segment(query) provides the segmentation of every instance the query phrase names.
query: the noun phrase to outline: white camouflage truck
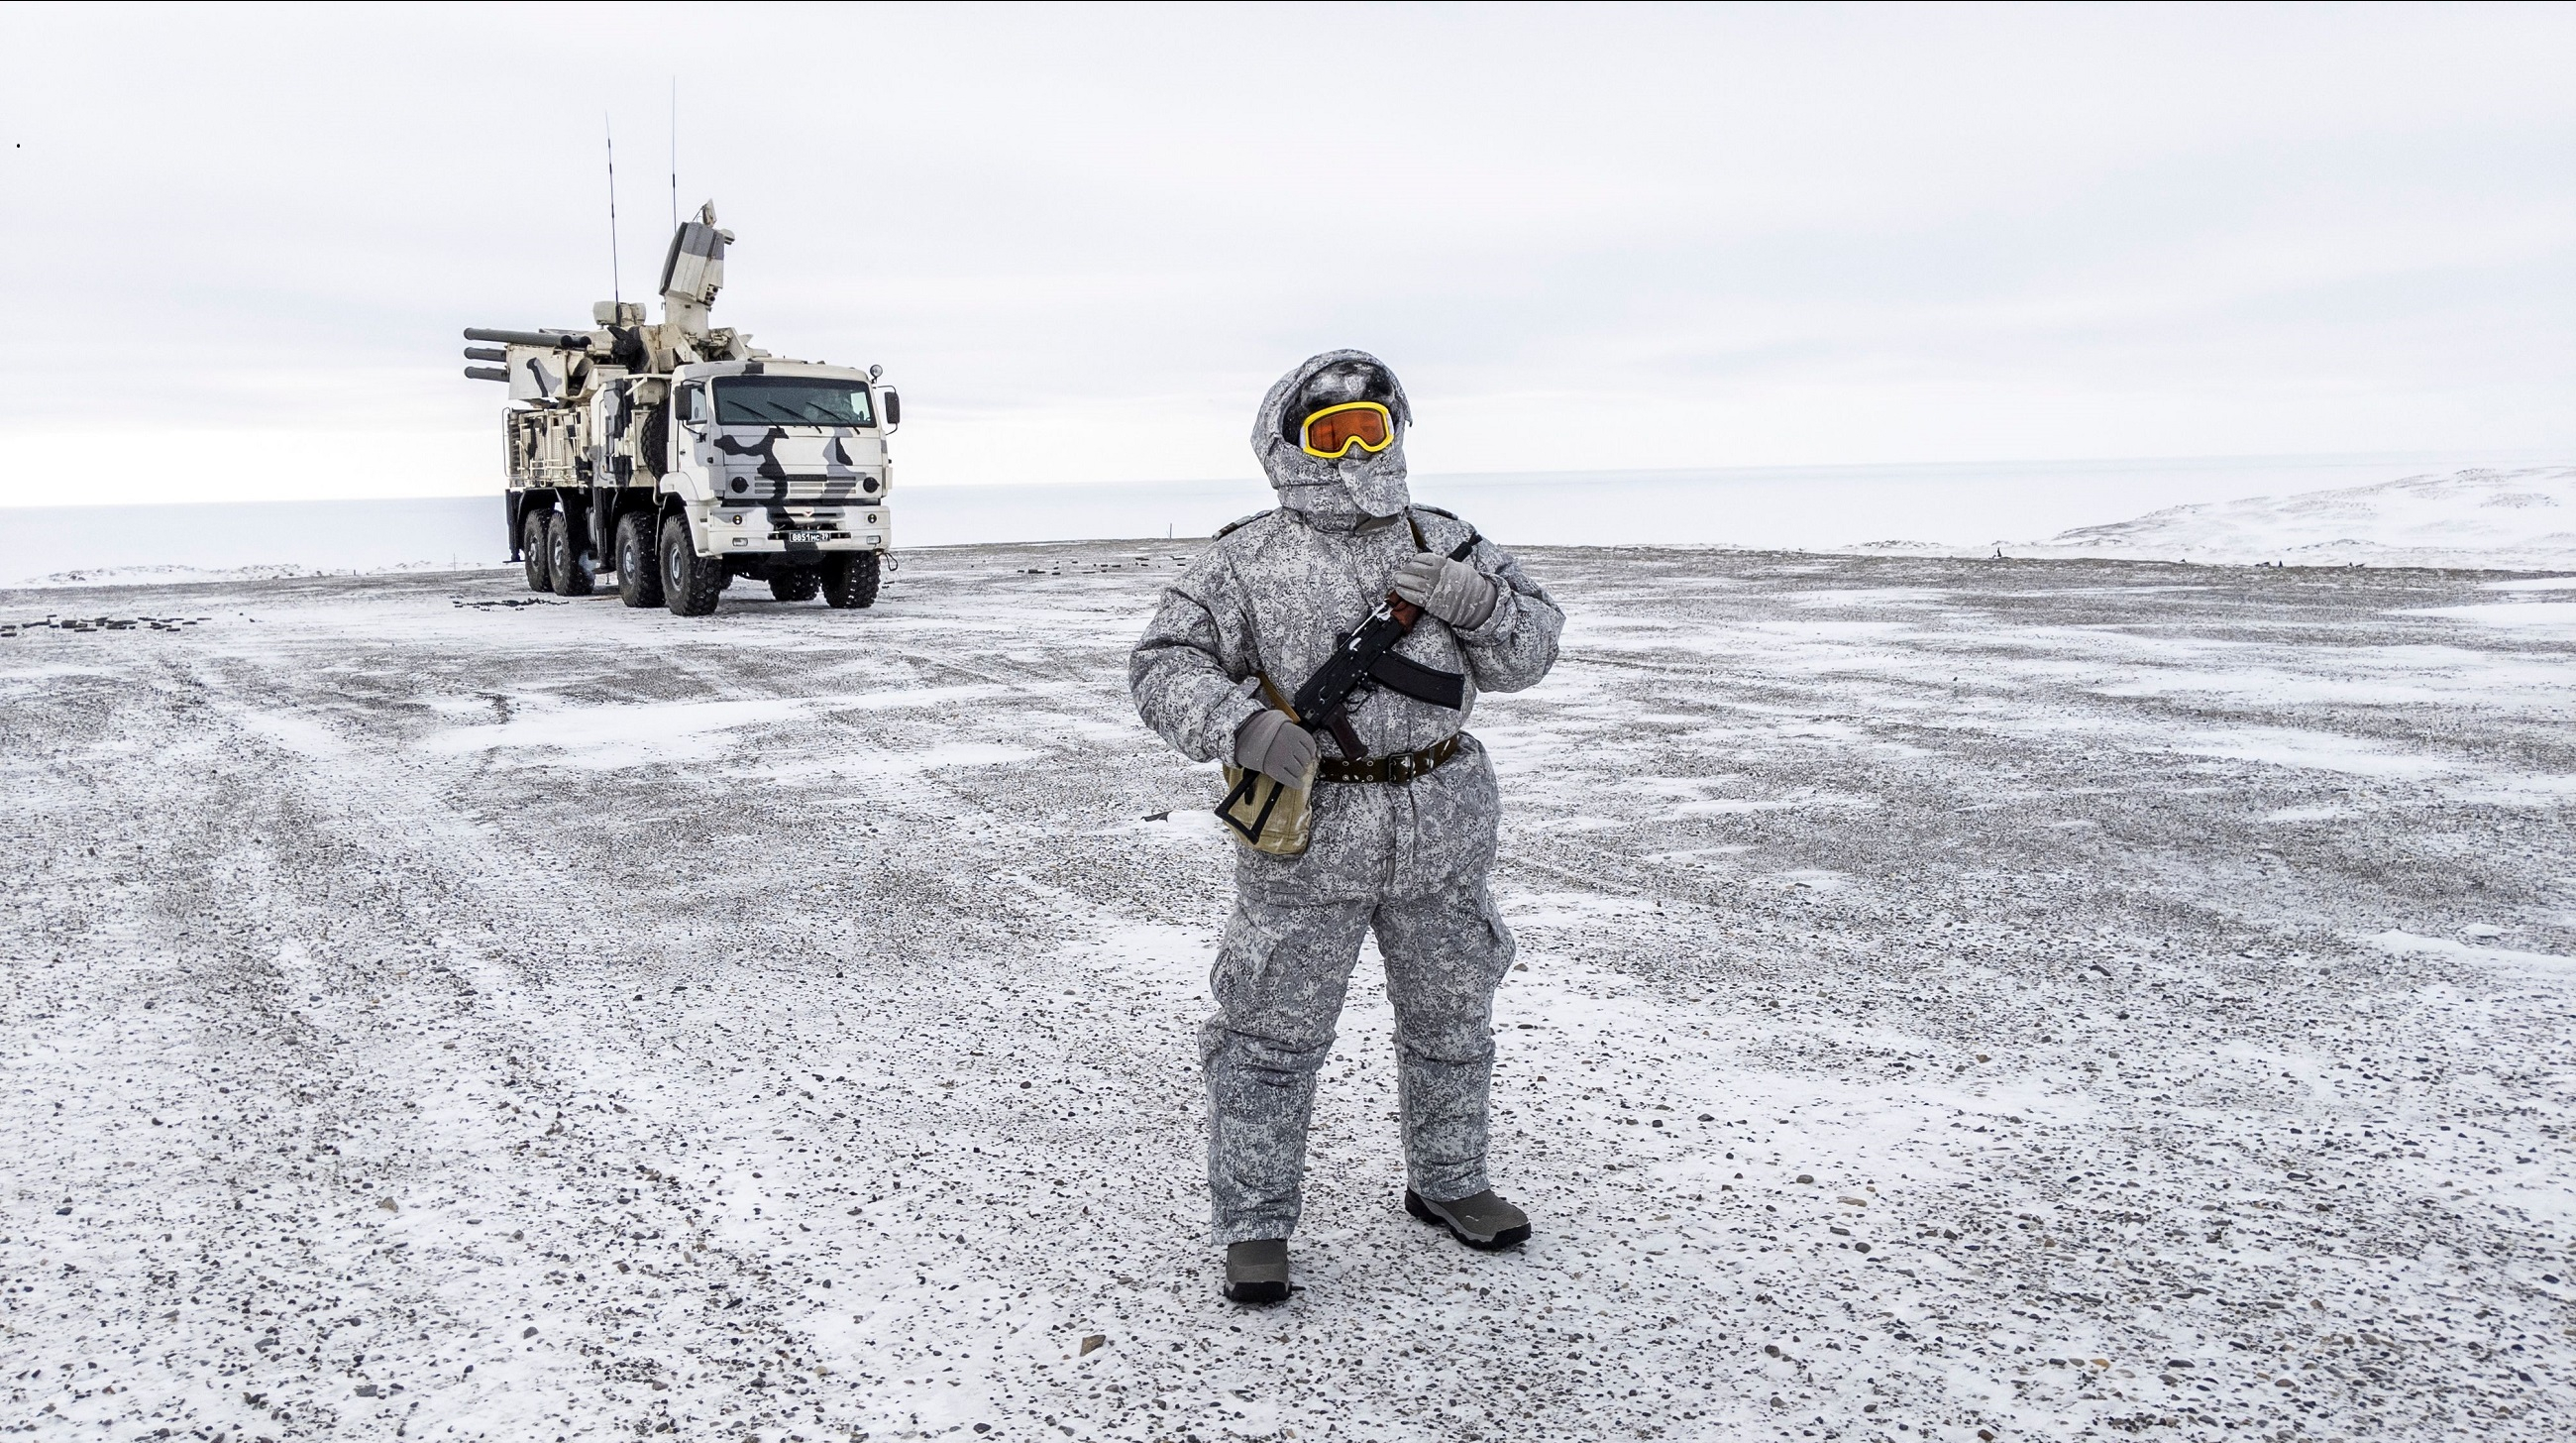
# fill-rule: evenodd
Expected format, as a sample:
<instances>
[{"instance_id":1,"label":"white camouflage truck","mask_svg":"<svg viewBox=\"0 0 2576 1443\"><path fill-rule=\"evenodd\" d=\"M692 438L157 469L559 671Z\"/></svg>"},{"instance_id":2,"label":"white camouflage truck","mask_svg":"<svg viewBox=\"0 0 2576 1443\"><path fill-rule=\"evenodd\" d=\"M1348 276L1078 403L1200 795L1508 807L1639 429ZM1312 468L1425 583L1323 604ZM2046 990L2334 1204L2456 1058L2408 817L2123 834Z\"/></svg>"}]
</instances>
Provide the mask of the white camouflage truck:
<instances>
[{"instance_id":1,"label":"white camouflage truck","mask_svg":"<svg viewBox=\"0 0 2576 1443\"><path fill-rule=\"evenodd\" d=\"M679 616L707 616L735 577L764 579L777 600L803 602L821 593L832 608L871 606L890 544L888 436L900 424L900 399L873 364L864 370L783 359L749 345L747 334L707 325L732 232L716 228L712 202L675 231L661 274L664 319L647 325L642 303L599 302L590 331L465 329L469 341L467 377L507 383L505 503L513 560L523 560L529 588L571 597L590 593L598 571L614 571L620 597L630 608L666 605Z\"/></svg>"}]
</instances>

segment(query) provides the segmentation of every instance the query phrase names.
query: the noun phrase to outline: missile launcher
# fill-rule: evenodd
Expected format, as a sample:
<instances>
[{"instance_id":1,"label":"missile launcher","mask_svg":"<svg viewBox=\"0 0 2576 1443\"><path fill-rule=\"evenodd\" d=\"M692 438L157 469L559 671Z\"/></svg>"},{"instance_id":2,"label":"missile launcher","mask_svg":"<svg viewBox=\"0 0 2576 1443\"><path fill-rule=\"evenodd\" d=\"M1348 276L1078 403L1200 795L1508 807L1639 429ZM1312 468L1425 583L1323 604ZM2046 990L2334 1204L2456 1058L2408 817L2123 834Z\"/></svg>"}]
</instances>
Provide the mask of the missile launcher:
<instances>
[{"instance_id":1,"label":"missile launcher","mask_svg":"<svg viewBox=\"0 0 2576 1443\"><path fill-rule=\"evenodd\" d=\"M530 589L583 596L608 572L629 607L664 605L680 615L708 615L736 577L764 579L778 601L824 600L835 608L871 606L891 542L887 439L900 424L900 398L877 365L861 369L788 359L754 347L745 333L709 324L733 233L718 227L711 201L674 231L661 271L662 320L649 323L642 302L600 301L588 329L465 328L467 378L505 384L505 512L513 559L522 561Z\"/></svg>"}]
</instances>

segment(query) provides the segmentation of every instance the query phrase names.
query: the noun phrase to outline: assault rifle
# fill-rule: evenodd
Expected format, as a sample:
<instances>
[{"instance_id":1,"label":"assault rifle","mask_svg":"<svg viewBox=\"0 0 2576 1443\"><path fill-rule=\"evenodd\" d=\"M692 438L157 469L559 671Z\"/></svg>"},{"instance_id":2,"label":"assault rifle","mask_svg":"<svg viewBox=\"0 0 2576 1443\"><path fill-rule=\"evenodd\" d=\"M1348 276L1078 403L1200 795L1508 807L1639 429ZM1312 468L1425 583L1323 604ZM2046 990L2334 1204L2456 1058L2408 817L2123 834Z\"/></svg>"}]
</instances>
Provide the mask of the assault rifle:
<instances>
[{"instance_id":1,"label":"assault rifle","mask_svg":"<svg viewBox=\"0 0 2576 1443\"><path fill-rule=\"evenodd\" d=\"M1348 760L1360 760L1365 753L1346 716L1353 700L1373 682L1427 704L1458 710L1464 703L1463 676L1424 667L1393 652L1419 621L1421 609L1390 592L1355 631L1338 639L1335 650L1295 693L1288 709L1293 718L1310 730L1331 734ZM1452 561L1466 561L1479 538L1472 534L1448 555Z\"/></svg>"},{"instance_id":2,"label":"assault rifle","mask_svg":"<svg viewBox=\"0 0 2576 1443\"><path fill-rule=\"evenodd\" d=\"M1366 752L1347 716L1353 702L1371 685L1379 685L1427 704L1458 710L1464 705L1464 677L1432 669L1395 654L1394 649L1421 619L1421 609L1390 592L1353 632L1337 637L1333 652L1291 697L1281 697L1266 675L1260 678L1266 700L1307 730L1332 736L1346 760L1361 761ZM1255 771L1228 766L1230 787L1216 810L1221 819L1255 849L1288 856L1303 853L1307 843L1305 792L1295 791L1287 814L1278 812L1282 797L1290 788ZM1450 560L1466 561L1479 538L1472 534L1449 554Z\"/></svg>"}]
</instances>

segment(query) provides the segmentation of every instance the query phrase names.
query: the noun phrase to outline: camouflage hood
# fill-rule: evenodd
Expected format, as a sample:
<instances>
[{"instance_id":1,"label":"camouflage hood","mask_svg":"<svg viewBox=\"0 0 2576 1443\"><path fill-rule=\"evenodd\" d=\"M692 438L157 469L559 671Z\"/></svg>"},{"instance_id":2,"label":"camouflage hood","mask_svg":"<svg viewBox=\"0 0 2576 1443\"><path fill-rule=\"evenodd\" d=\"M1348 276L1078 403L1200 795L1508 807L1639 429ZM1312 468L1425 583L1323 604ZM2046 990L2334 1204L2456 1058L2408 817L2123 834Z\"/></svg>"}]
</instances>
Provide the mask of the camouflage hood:
<instances>
[{"instance_id":1,"label":"camouflage hood","mask_svg":"<svg viewBox=\"0 0 2576 1443\"><path fill-rule=\"evenodd\" d=\"M1409 504L1403 433L1411 422L1409 404L1389 368L1365 351L1341 349L1318 354L1299 364L1270 388L1258 412L1251 439L1254 452L1283 505L1330 529L1347 530L1366 519L1395 516ZM1398 426L1394 444L1375 454L1361 452L1348 459L1325 460L1306 453L1295 430L1316 406L1361 399L1377 400L1388 406Z\"/></svg>"}]
</instances>

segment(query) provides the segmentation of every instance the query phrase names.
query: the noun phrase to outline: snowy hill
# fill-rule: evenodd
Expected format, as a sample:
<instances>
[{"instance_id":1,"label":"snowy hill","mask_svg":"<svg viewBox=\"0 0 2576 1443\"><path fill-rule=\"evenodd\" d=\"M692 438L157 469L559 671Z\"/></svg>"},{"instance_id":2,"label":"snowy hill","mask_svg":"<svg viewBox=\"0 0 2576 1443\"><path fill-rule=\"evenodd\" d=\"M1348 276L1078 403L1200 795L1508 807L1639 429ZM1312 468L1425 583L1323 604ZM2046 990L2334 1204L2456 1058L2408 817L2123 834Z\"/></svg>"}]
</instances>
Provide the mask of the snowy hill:
<instances>
[{"instance_id":1,"label":"snowy hill","mask_svg":"<svg viewBox=\"0 0 2576 1443\"><path fill-rule=\"evenodd\" d=\"M2466 470L2445 476L2417 476L2366 486L2166 508L2125 522L2071 529L2041 542L2004 549L2015 555L2088 555L2227 563L2348 564L2540 568L2576 568L2576 465L2505 470Z\"/></svg>"}]
</instances>

